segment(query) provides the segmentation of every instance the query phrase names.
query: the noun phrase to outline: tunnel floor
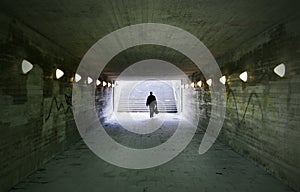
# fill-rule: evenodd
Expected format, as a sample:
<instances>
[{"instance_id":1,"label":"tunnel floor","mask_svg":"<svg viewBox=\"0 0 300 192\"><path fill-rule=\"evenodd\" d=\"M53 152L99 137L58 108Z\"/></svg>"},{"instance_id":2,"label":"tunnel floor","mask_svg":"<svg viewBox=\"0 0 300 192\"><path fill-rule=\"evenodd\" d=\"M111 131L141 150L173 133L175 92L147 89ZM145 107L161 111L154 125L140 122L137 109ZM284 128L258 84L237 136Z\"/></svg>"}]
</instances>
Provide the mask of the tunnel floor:
<instances>
[{"instance_id":1,"label":"tunnel floor","mask_svg":"<svg viewBox=\"0 0 300 192\"><path fill-rule=\"evenodd\" d=\"M88 148L82 140L60 154L53 159L26 179L15 186L11 191L26 192L51 192L55 191L62 192L70 191L75 192L82 192L86 191L93 192L105 191L116 192L122 191L137 192L156 192L160 191L181 192L193 192L198 191L219 192L244 192L251 191L262 192L271 191L273 192L294 191L279 180L270 175L260 167L256 166L253 162L241 156L222 143L216 142L210 150L202 156L198 154L199 145L203 136L203 132L197 131L192 141L182 153L172 160L167 163L157 167L141 170L134 170L117 167L106 162L99 158L92 152ZM124 143L124 145L128 145L142 141L145 141L144 147L157 144L163 141L171 135L174 130L171 126L167 126L183 120L176 114L167 114L167 121L166 125L167 129L157 129L152 135L145 134L146 141L142 136L137 139L135 134L128 134L128 130L120 129L120 125L114 118L105 125L105 129L114 139ZM157 118L152 120L160 122L158 115ZM122 123L126 123L126 118L123 118ZM144 116L144 114L140 114L136 116ZM154 138L158 135L160 139Z\"/></svg>"}]
</instances>

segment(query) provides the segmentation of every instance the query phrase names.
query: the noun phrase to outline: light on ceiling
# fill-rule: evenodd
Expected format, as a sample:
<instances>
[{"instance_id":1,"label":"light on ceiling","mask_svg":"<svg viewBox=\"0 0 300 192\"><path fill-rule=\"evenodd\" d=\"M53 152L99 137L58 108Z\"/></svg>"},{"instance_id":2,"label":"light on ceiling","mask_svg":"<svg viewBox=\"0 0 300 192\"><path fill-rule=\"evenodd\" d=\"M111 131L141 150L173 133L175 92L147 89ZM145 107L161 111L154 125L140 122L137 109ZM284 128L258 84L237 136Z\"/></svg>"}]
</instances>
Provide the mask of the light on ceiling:
<instances>
[{"instance_id":1,"label":"light on ceiling","mask_svg":"<svg viewBox=\"0 0 300 192\"><path fill-rule=\"evenodd\" d=\"M103 80L103 84L102 82L103 87L106 86L107 83L104 81Z\"/></svg>"},{"instance_id":2,"label":"light on ceiling","mask_svg":"<svg viewBox=\"0 0 300 192\"><path fill-rule=\"evenodd\" d=\"M25 74L29 72L31 69L32 71L33 66L29 61L25 60L23 60L22 63L22 70L23 74Z\"/></svg>"},{"instance_id":3,"label":"light on ceiling","mask_svg":"<svg viewBox=\"0 0 300 192\"><path fill-rule=\"evenodd\" d=\"M202 81L198 81L197 84L200 88L202 85Z\"/></svg>"},{"instance_id":4,"label":"light on ceiling","mask_svg":"<svg viewBox=\"0 0 300 192\"><path fill-rule=\"evenodd\" d=\"M226 76L222 76L219 80L224 86L226 82Z\"/></svg>"},{"instance_id":5,"label":"light on ceiling","mask_svg":"<svg viewBox=\"0 0 300 192\"><path fill-rule=\"evenodd\" d=\"M209 79L205 82L210 86L212 85L212 79Z\"/></svg>"},{"instance_id":6,"label":"light on ceiling","mask_svg":"<svg viewBox=\"0 0 300 192\"><path fill-rule=\"evenodd\" d=\"M64 72L62 70L58 69L56 69L56 77L57 79L61 78L64 74Z\"/></svg>"},{"instance_id":7,"label":"light on ceiling","mask_svg":"<svg viewBox=\"0 0 300 192\"><path fill-rule=\"evenodd\" d=\"M75 82L77 82L81 80L81 76L80 75L76 73L75 76Z\"/></svg>"},{"instance_id":8,"label":"light on ceiling","mask_svg":"<svg viewBox=\"0 0 300 192\"><path fill-rule=\"evenodd\" d=\"M96 82L97 87L98 86L99 86L101 82L98 80Z\"/></svg>"},{"instance_id":9,"label":"light on ceiling","mask_svg":"<svg viewBox=\"0 0 300 192\"><path fill-rule=\"evenodd\" d=\"M274 69L274 73L281 77L284 77L286 69L285 64L282 63L282 64L277 65Z\"/></svg>"},{"instance_id":10,"label":"light on ceiling","mask_svg":"<svg viewBox=\"0 0 300 192\"><path fill-rule=\"evenodd\" d=\"M248 77L248 73L245 71L246 72L241 73L239 77L243 82L247 82Z\"/></svg>"},{"instance_id":11,"label":"light on ceiling","mask_svg":"<svg viewBox=\"0 0 300 192\"><path fill-rule=\"evenodd\" d=\"M87 79L87 83L90 84L93 82L93 79L89 77Z\"/></svg>"}]
</instances>

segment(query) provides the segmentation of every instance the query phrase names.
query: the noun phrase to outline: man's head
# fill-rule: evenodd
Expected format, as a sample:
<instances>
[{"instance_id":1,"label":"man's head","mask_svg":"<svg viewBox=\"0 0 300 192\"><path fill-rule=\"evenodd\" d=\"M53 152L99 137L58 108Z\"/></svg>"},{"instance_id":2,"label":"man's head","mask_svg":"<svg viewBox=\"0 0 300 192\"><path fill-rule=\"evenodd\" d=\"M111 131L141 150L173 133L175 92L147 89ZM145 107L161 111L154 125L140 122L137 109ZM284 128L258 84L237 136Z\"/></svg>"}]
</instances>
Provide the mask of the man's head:
<instances>
[{"instance_id":1,"label":"man's head","mask_svg":"<svg viewBox=\"0 0 300 192\"><path fill-rule=\"evenodd\" d=\"M154 93L150 92L150 96L151 95Z\"/></svg>"}]
</instances>

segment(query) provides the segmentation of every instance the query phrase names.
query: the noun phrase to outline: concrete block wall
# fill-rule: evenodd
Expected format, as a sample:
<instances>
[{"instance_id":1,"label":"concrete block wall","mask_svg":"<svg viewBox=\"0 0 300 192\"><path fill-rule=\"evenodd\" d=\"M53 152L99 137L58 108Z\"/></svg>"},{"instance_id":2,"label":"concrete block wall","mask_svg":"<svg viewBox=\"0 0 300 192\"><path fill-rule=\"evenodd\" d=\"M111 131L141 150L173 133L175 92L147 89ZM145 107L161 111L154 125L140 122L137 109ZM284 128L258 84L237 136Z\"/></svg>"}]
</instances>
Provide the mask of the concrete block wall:
<instances>
[{"instance_id":1,"label":"concrete block wall","mask_svg":"<svg viewBox=\"0 0 300 192\"><path fill-rule=\"evenodd\" d=\"M59 66L77 63L76 58L73 58L62 49L33 29L29 28L26 24L4 15L0 15L1 24L0 29L0 66L1 70L0 81L0 170L0 191L7 191L22 179L40 167L46 162L79 138L73 118L70 101L71 93L71 85L69 78L72 74L67 68L63 68L65 75L62 79L56 80L54 76L55 65ZM23 59L30 61L34 66L32 70L27 74L22 74L21 67L21 63Z\"/></svg>"},{"instance_id":2,"label":"concrete block wall","mask_svg":"<svg viewBox=\"0 0 300 192\"><path fill-rule=\"evenodd\" d=\"M219 139L230 146L236 151L253 160L271 173L291 186L296 190L300 190L300 152L299 148L300 144L300 131L299 127L300 123L300 61L300 37L298 31L291 31L290 23L279 25L252 39L244 44L238 49L222 58L220 58L218 62L222 68L222 72L229 78L226 87L227 97L226 118ZM286 75L282 78L276 75L273 71L274 67L283 62L286 66ZM247 71L249 75L248 82L244 83L239 79L239 74L244 71ZM259 45L254 48L249 44L254 44Z\"/></svg>"}]
</instances>

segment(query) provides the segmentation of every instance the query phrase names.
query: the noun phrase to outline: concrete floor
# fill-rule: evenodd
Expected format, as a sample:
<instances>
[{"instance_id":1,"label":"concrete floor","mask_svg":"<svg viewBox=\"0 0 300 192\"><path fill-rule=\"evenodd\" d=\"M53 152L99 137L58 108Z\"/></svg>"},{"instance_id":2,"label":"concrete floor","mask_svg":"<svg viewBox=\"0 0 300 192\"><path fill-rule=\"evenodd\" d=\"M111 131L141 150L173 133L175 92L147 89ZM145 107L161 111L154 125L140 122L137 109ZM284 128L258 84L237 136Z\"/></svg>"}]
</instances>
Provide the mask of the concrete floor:
<instances>
[{"instance_id":1,"label":"concrete floor","mask_svg":"<svg viewBox=\"0 0 300 192\"><path fill-rule=\"evenodd\" d=\"M234 192L259 191L264 192L269 191L273 192L292 191L289 187L269 174L249 160L242 157L220 142L216 142L210 150L202 156L198 155L198 149L203 133L197 132L192 141L185 150L174 159L167 163L157 167L141 170L133 170L117 167L106 162L99 158L89 150L82 140L77 143L70 148L59 155L26 179L14 187L11 191L26 192L66 192L70 191L75 192L95 192L104 191L117 192L121 191L140 192L176 191L183 192L189 191L214 192L223 191ZM174 131L171 126L164 126L170 129L156 129L152 134L138 135L120 127L113 118L105 127L106 131L116 140L125 145L139 145L141 148L159 144L158 142L164 142ZM176 125L180 118L176 115L170 115L164 121L164 125ZM160 116L157 116L155 121L160 122Z\"/></svg>"}]
</instances>

